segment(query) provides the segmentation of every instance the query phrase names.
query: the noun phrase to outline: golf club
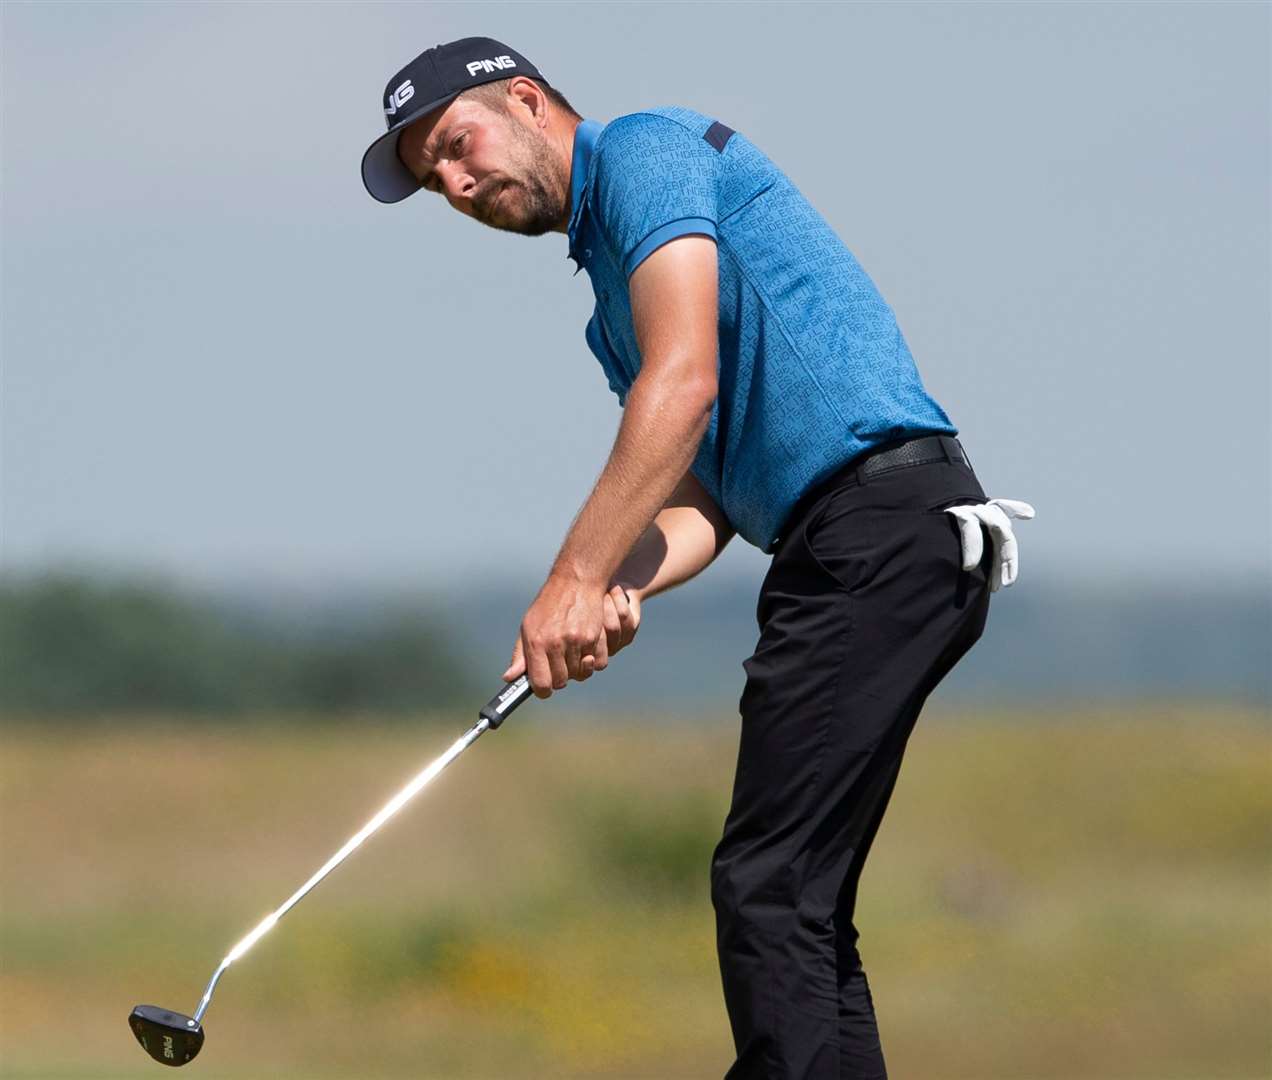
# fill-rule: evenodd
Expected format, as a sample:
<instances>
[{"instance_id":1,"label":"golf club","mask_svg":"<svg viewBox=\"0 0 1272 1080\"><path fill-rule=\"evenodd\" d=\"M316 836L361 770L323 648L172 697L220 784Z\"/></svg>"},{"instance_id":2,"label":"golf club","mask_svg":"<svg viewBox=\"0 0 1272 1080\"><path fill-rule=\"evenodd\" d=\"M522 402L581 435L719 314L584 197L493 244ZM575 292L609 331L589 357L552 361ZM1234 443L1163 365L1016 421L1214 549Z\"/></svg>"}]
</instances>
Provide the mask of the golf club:
<instances>
[{"instance_id":1,"label":"golf club","mask_svg":"<svg viewBox=\"0 0 1272 1080\"><path fill-rule=\"evenodd\" d=\"M129 1025L140 1044L154 1060L169 1066L182 1066L195 1058L202 1047L205 1035L201 1022L220 977L322 880L407 803L450 763L487 730L497 729L507 717L533 693L525 675L507 685L479 711L479 719L444 753L414 777L365 825L356 833L291 896L231 949L214 972L193 1015L189 1016L151 1005L138 1005L130 1014Z\"/></svg>"}]
</instances>

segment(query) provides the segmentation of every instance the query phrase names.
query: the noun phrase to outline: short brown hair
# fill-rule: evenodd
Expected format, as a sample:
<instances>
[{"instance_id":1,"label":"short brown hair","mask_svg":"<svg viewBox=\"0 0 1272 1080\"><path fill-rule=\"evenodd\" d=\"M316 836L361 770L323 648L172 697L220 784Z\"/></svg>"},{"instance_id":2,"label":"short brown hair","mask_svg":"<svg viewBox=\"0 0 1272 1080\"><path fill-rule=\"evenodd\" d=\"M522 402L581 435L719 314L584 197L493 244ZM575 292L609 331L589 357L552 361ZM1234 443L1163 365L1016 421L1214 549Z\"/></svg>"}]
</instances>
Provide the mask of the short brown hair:
<instances>
[{"instance_id":1,"label":"short brown hair","mask_svg":"<svg viewBox=\"0 0 1272 1080\"><path fill-rule=\"evenodd\" d=\"M507 108L507 86L511 82L510 78L484 83L464 91L460 96L478 101L492 110L502 110ZM544 81L532 79L556 109L562 111L568 116L582 120L581 116L561 93Z\"/></svg>"}]
</instances>

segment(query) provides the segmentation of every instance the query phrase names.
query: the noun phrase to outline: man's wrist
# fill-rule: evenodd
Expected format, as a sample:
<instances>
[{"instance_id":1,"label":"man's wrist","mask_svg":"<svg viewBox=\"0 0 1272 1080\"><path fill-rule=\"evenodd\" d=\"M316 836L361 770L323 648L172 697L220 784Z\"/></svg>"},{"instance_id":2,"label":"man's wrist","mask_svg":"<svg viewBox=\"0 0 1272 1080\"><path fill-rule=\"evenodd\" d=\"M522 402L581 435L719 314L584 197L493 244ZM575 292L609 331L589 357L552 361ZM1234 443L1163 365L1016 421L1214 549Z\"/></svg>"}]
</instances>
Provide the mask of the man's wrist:
<instances>
[{"instance_id":1,"label":"man's wrist","mask_svg":"<svg viewBox=\"0 0 1272 1080\"><path fill-rule=\"evenodd\" d=\"M591 587L603 592L609 587L609 575L596 567L588 565L583 561L563 556L558 558L551 571L550 576L584 587Z\"/></svg>"}]
</instances>

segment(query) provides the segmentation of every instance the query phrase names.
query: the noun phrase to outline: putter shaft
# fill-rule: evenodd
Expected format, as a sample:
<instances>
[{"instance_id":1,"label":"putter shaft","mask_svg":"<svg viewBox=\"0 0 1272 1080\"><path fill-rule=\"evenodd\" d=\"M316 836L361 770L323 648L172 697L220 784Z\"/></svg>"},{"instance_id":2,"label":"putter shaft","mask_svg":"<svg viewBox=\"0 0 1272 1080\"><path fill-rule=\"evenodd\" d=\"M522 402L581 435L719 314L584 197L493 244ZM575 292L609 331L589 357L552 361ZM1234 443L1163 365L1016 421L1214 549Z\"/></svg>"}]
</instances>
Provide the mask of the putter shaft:
<instances>
[{"instance_id":1,"label":"putter shaft","mask_svg":"<svg viewBox=\"0 0 1272 1080\"><path fill-rule=\"evenodd\" d=\"M369 821L342 846L335 854L280 906L267 916L226 955L212 976L193 1017L195 1023L200 1022L209 1005L218 981L228 968L276 925L278 921L445 768L487 730L498 727L506 716L530 696L531 691L527 677L523 676L501 690L479 713L480 719L463 734L448 750L415 776Z\"/></svg>"}]
</instances>

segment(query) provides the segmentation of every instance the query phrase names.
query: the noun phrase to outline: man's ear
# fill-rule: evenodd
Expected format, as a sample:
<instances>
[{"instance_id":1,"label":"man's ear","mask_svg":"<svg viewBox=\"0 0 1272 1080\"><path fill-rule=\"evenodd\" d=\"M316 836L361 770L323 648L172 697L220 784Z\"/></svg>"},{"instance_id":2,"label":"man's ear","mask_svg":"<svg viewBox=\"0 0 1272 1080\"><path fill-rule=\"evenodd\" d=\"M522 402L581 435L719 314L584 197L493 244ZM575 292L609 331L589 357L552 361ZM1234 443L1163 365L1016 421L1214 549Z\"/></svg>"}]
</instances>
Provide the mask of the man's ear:
<instances>
[{"instance_id":1,"label":"man's ear","mask_svg":"<svg viewBox=\"0 0 1272 1080\"><path fill-rule=\"evenodd\" d=\"M523 121L528 119L541 129L546 127L548 118L548 103L547 96L533 80L524 76L519 76L512 79L508 87L510 109L514 114L523 113L520 117Z\"/></svg>"}]
</instances>

